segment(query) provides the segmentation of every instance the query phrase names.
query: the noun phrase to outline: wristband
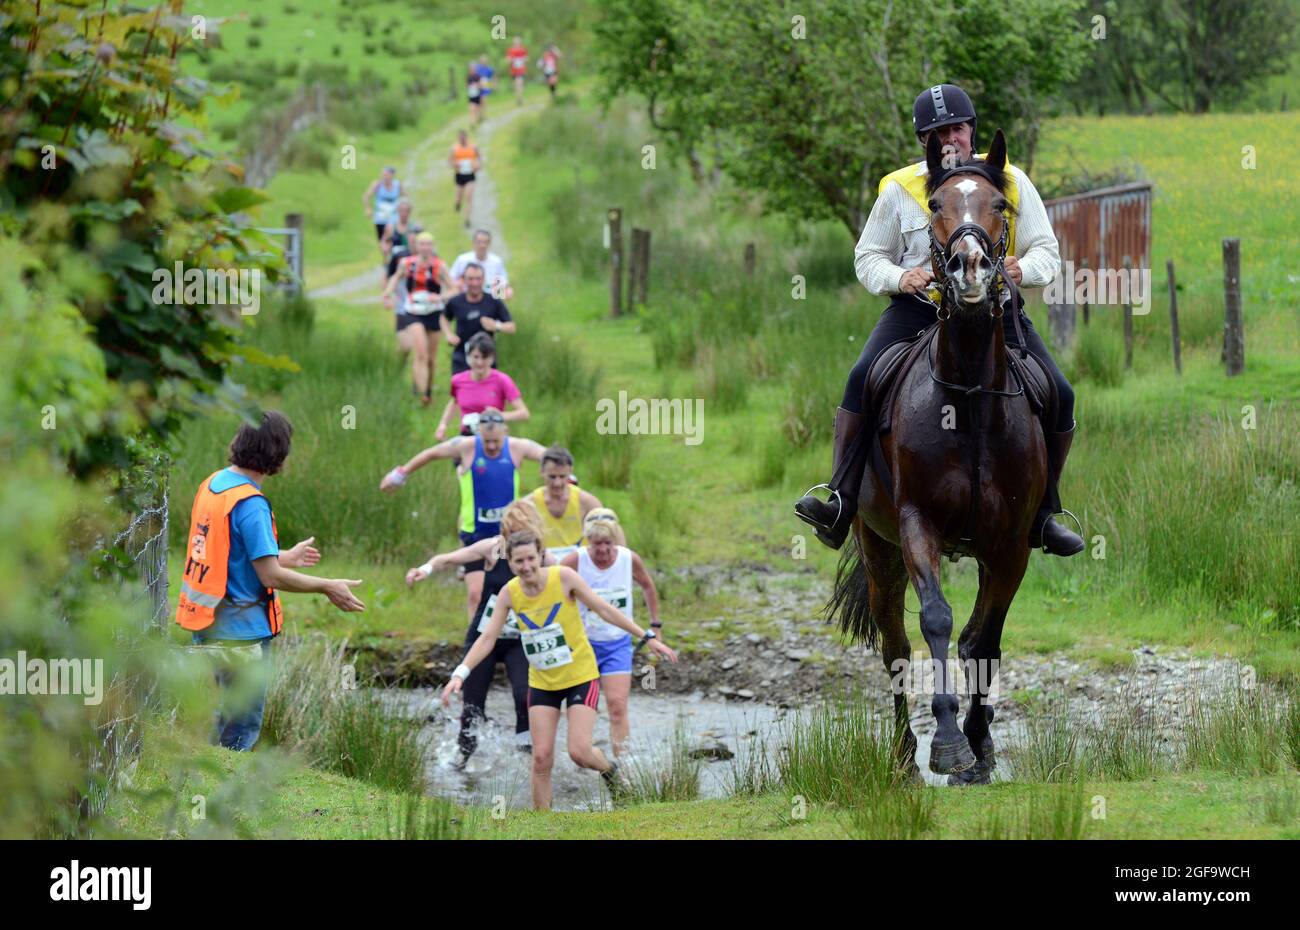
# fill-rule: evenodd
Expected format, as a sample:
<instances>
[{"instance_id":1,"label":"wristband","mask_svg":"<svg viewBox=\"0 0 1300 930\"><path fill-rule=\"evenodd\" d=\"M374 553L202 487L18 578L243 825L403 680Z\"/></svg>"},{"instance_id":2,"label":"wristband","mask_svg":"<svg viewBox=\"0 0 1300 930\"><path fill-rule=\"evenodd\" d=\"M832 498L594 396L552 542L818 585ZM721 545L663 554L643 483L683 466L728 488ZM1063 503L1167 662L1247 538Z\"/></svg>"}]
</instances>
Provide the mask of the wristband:
<instances>
[{"instance_id":1,"label":"wristband","mask_svg":"<svg viewBox=\"0 0 1300 930\"><path fill-rule=\"evenodd\" d=\"M433 574L432 559L417 568L417 570L423 573L426 578Z\"/></svg>"},{"instance_id":2,"label":"wristband","mask_svg":"<svg viewBox=\"0 0 1300 930\"><path fill-rule=\"evenodd\" d=\"M389 480L395 485L400 486L404 484L407 476L400 466L397 466L390 471L388 475Z\"/></svg>"},{"instance_id":3,"label":"wristband","mask_svg":"<svg viewBox=\"0 0 1300 930\"><path fill-rule=\"evenodd\" d=\"M656 620L651 622L650 626L653 628L662 628L662 622Z\"/></svg>"},{"instance_id":4,"label":"wristband","mask_svg":"<svg viewBox=\"0 0 1300 930\"><path fill-rule=\"evenodd\" d=\"M453 671L452 676L454 678L459 678L462 682L467 678L470 673L468 666L462 663Z\"/></svg>"}]
</instances>

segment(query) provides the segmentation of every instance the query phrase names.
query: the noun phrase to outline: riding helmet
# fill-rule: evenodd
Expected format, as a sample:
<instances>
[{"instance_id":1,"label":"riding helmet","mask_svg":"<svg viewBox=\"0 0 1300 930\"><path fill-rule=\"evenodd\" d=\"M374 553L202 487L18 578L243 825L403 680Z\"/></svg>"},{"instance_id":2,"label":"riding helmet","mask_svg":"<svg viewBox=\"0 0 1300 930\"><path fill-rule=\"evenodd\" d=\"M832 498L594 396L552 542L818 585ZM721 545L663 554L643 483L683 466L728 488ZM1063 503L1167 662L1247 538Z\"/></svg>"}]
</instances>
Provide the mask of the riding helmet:
<instances>
[{"instance_id":1,"label":"riding helmet","mask_svg":"<svg viewBox=\"0 0 1300 930\"><path fill-rule=\"evenodd\" d=\"M913 108L914 131L918 137L935 128L969 121L972 125L972 150L974 145L977 116L972 101L963 89L953 84L941 84L928 88L916 97Z\"/></svg>"}]
</instances>

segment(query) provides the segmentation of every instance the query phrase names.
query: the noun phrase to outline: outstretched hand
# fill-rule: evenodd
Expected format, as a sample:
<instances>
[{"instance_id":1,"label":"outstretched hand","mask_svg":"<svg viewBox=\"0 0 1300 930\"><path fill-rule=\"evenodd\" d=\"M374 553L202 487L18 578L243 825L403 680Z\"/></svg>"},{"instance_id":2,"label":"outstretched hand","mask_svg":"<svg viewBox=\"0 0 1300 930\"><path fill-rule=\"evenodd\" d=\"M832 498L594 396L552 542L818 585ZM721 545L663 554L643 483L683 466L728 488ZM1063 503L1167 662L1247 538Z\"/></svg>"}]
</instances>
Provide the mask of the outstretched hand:
<instances>
[{"instance_id":1,"label":"outstretched hand","mask_svg":"<svg viewBox=\"0 0 1300 930\"><path fill-rule=\"evenodd\" d=\"M320 553L312 544L314 540L314 536L298 543L279 557L280 564L285 567L292 568L301 568L313 566L320 561Z\"/></svg>"}]
</instances>

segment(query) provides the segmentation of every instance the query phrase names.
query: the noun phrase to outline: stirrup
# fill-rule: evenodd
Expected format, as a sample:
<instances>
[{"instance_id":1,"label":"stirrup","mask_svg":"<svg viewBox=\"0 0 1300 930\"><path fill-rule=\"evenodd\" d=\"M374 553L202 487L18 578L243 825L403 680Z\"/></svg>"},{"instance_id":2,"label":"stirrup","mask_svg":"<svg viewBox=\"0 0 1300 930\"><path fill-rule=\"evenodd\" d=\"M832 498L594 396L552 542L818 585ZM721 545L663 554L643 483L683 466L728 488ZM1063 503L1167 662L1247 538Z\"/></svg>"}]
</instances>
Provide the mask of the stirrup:
<instances>
[{"instance_id":1,"label":"stirrup","mask_svg":"<svg viewBox=\"0 0 1300 930\"><path fill-rule=\"evenodd\" d=\"M1086 546L1086 539L1081 522L1074 513L1063 507L1061 511L1049 515L1044 522L1044 527L1040 531L1040 542L1042 542L1046 522L1051 520L1056 516L1062 514L1068 515L1078 528L1080 538L1085 539L1085 548ZM1047 553L1046 544L1036 547Z\"/></svg>"},{"instance_id":2,"label":"stirrup","mask_svg":"<svg viewBox=\"0 0 1300 930\"><path fill-rule=\"evenodd\" d=\"M837 512L835 520L828 527L824 527L811 521L802 514L796 508L795 512L797 517L815 528L825 530L832 528L838 524L843 512L843 504L842 497L839 491L824 483L813 486L807 490L801 498L810 496L812 492L818 489L823 488L827 489L834 498L837 505Z\"/></svg>"}]
</instances>

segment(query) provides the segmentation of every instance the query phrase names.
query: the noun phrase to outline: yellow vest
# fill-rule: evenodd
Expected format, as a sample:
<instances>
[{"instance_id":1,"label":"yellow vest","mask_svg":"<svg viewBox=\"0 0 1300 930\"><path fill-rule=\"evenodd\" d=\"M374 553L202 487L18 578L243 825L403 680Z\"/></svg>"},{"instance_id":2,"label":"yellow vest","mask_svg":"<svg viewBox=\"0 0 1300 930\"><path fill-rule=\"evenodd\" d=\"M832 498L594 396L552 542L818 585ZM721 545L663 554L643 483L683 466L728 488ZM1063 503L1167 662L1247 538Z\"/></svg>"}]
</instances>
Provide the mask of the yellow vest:
<instances>
[{"instance_id":1,"label":"yellow vest","mask_svg":"<svg viewBox=\"0 0 1300 930\"><path fill-rule=\"evenodd\" d=\"M890 182L897 182L912 198L919 205L926 216L930 217L926 188L928 177L928 169L924 160L904 167L892 172L881 179L878 188L878 195L883 193ZM1008 182L1005 195L1010 207L1007 224L1007 255L1013 256L1017 255L1015 243L1016 222L1014 213L1019 209L1018 181L1011 169L1012 165L1008 162L1004 169ZM938 291L932 289L930 293L931 299L938 300Z\"/></svg>"},{"instance_id":2,"label":"yellow vest","mask_svg":"<svg viewBox=\"0 0 1300 930\"><path fill-rule=\"evenodd\" d=\"M545 544L548 549L572 547L582 544L583 528L580 506L580 494L577 488L571 485L568 489L568 500L563 513L558 518L551 515L545 501L545 488L539 488L532 492L533 503L540 516L546 529Z\"/></svg>"},{"instance_id":3,"label":"yellow vest","mask_svg":"<svg viewBox=\"0 0 1300 930\"><path fill-rule=\"evenodd\" d=\"M576 601L565 597L558 565L542 569L546 574L546 584L537 596L529 596L524 592L519 578L513 578L507 584L512 609L517 617L526 655L533 647L529 642L531 633L538 631L544 634L547 627L557 626L564 639L560 647L570 649L571 661L553 668L545 669L536 667L530 659L529 670L529 686L548 691L565 690L598 678L599 672L594 652L586 633ZM558 638L553 637L545 646L554 647L558 642Z\"/></svg>"}]
</instances>

